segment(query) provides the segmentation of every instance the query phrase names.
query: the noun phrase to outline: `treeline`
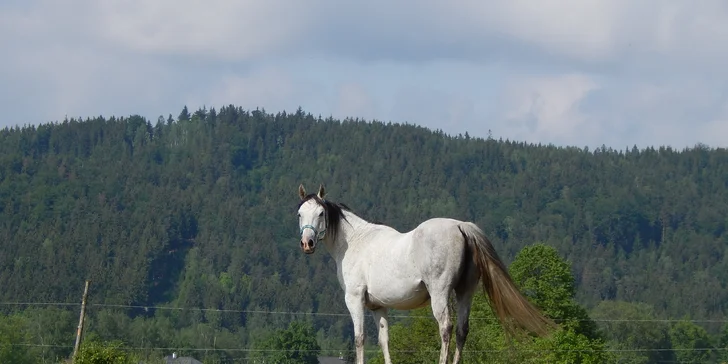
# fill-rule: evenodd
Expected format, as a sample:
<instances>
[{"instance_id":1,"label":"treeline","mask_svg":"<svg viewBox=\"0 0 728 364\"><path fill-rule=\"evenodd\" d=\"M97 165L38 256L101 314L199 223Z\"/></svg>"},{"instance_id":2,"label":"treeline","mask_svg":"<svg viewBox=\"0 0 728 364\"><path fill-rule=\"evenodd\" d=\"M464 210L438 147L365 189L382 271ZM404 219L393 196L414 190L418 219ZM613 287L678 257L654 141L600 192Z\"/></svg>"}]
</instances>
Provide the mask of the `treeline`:
<instances>
[{"instance_id":1,"label":"treeline","mask_svg":"<svg viewBox=\"0 0 728 364\"><path fill-rule=\"evenodd\" d=\"M89 324L103 339L120 339L141 347L222 347L222 343L249 348L253 337L265 336L306 312L346 313L332 262L324 253L307 258L298 251L295 210L297 184L325 182L332 198L346 203L363 216L407 231L429 216L449 216L475 222L487 231L503 258L509 263L524 246L543 241L570 263L575 282L575 300L591 313L612 317L618 313L647 314L656 319L725 320L728 298L727 277L728 151L700 146L680 151L665 147L644 149L566 148L442 133L410 125L316 118L301 111L275 114L229 106L218 109L199 109L151 122L139 116L64 120L64 122L0 130L0 302L58 303L79 301L84 279L92 279L91 303L147 307L183 307L190 310L91 307ZM317 315L311 319L322 349L344 347L352 335L348 317ZM19 314L36 323L67 313L72 335L77 314L73 307L32 308ZM43 340L72 344L65 328L57 338L47 333ZM721 322L700 324L710 336L720 335ZM5 305L0 308L7 316L28 306ZM622 301L639 308L604 308ZM255 314L251 311L290 312L284 315ZM32 332L27 339L37 343L39 336Z\"/></svg>"}]
</instances>

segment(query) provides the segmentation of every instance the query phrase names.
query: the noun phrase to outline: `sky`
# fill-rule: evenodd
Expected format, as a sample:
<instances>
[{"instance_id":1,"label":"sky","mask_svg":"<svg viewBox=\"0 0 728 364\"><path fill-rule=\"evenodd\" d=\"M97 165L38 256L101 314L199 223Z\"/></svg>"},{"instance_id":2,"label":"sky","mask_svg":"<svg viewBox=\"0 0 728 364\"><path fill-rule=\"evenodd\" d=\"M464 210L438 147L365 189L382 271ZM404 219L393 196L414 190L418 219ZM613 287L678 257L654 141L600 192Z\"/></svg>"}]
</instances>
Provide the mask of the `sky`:
<instances>
[{"instance_id":1,"label":"sky","mask_svg":"<svg viewBox=\"0 0 728 364\"><path fill-rule=\"evenodd\" d=\"M160 0L3 0L0 4L0 127L54 122L73 117L144 115L154 123L158 116L177 115L185 105L191 110L232 105L272 112L303 110L317 116L349 117L419 125L443 131L537 143L594 148L603 145L617 149L668 146L681 149L701 143L713 147L728 147L728 3L724 0L543 0L368 1L350 2L327 0L286 1Z\"/></svg>"}]
</instances>

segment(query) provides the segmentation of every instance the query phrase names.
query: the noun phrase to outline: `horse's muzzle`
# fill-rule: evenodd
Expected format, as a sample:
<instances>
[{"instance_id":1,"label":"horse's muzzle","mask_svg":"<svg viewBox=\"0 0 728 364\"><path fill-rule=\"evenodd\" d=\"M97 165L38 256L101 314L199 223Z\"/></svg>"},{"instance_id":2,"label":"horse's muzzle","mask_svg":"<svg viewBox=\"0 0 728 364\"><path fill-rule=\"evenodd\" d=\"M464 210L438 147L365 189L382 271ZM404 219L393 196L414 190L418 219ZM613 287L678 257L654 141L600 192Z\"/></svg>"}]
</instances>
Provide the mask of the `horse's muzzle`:
<instances>
[{"instance_id":1,"label":"horse's muzzle","mask_svg":"<svg viewBox=\"0 0 728 364\"><path fill-rule=\"evenodd\" d=\"M314 253L315 249L315 244L313 239L309 239L307 240L301 240L300 244L302 249L304 253L309 254L310 254Z\"/></svg>"}]
</instances>

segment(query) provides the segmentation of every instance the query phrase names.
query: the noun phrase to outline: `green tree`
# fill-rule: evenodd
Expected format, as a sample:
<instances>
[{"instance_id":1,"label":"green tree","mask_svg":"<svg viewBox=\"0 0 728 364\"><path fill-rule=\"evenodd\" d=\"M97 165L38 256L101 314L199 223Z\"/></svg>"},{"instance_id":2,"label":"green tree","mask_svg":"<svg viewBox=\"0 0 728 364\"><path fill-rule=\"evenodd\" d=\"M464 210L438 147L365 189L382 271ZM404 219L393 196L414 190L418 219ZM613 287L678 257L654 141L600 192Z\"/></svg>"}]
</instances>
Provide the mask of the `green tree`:
<instances>
[{"instance_id":1,"label":"green tree","mask_svg":"<svg viewBox=\"0 0 728 364\"><path fill-rule=\"evenodd\" d=\"M190 114L188 110L187 106L184 106L178 117L178 121L186 121L190 120Z\"/></svg>"},{"instance_id":2,"label":"green tree","mask_svg":"<svg viewBox=\"0 0 728 364\"><path fill-rule=\"evenodd\" d=\"M721 364L725 363L728 364L728 323L724 324L718 339L718 353L719 361Z\"/></svg>"},{"instance_id":3,"label":"green tree","mask_svg":"<svg viewBox=\"0 0 728 364\"><path fill-rule=\"evenodd\" d=\"M18 315L8 316L0 315L0 363L16 363L20 364L33 363L34 361L29 350L30 338L25 328L26 323L23 317Z\"/></svg>"},{"instance_id":4,"label":"green tree","mask_svg":"<svg viewBox=\"0 0 728 364\"><path fill-rule=\"evenodd\" d=\"M318 355L321 349L315 338L315 332L310 323L303 321L294 321L289 324L287 329L278 330L266 339L255 344L254 347L258 358L262 359L266 362L278 364L314 364L318 363Z\"/></svg>"},{"instance_id":5,"label":"green tree","mask_svg":"<svg viewBox=\"0 0 728 364\"><path fill-rule=\"evenodd\" d=\"M123 348L123 344L119 341L103 342L96 337L89 335L82 345L73 364L134 364L138 362L135 357L131 355Z\"/></svg>"},{"instance_id":6,"label":"green tree","mask_svg":"<svg viewBox=\"0 0 728 364\"><path fill-rule=\"evenodd\" d=\"M345 364L355 364L356 358L355 346L352 340L347 340L346 345L346 349L343 354L343 359Z\"/></svg>"},{"instance_id":7,"label":"green tree","mask_svg":"<svg viewBox=\"0 0 728 364\"><path fill-rule=\"evenodd\" d=\"M705 329L690 321L682 320L675 324L670 328L669 333L675 355L678 361L685 363L703 363L707 362L712 358L714 348L711 342L711 338Z\"/></svg>"},{"instance_id":8,"label":"green tree","mask_svg":"<svg viewBox=\"0 0 728 364\"><path fill-rule=\"evenodd\" d=\"M613 350L619 363L632 364L642 364L675 361L673 353L668 350L671 346L668 330L669 326L663 322L658 321L651 306L643 303L634 303L619 301L604 301L592 310L591 315L598 324L606 339L608 348Z\"/></svg>"},{"instance_id":9,"label":"green tree","mask_svg":"<svg viewBox=\"0 0 728 364\"><path fill-rule=\"evenodd\" d=\"M576 292L574 279L570 264L560 257L555 248L540 243L524 247L516 256L509 269L514 281L526 296L549 317L555 320L562 327L593 339L599 339L600 335L595 323L589 316L586 310L574 300Z\"/></svg>"},{"instance_id":10,"label":"green tree","mask_svg":"<svg viewBox=\"0 0 728 364\"><path fill-rule=\"evenodd\" d=\"M612 356L605 350L605 342L599 333L594 322L588 315L585 309L574 301L575 290L574 279L569 264L559 256L555 248L540 243L523 248L516 256L509 269L514 281L526 296L549 317L558 323L560 328L548 336L541 338L532 338L515 344L517 362L546 363L560 362L589 363L601 363L611 360ZM512 351L509 361L514 359Z\"/></svg>"}]
</instances>

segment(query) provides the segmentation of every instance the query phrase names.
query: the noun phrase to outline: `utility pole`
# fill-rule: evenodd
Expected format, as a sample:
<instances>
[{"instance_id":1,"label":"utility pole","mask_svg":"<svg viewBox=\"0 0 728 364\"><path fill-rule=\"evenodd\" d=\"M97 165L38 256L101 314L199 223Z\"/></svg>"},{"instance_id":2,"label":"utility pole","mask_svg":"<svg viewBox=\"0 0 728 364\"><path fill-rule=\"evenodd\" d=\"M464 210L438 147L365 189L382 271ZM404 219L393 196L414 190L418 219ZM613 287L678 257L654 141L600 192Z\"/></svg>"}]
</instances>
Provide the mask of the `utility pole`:
<instances>
[{"instance_id":1,"label":"utility pole","mask_svg":"<svg viewBox=\"0 0 728 364\"><path fill-rule=\"evenodd\" d=\"M89 286L91 281L86 279L84 291L82 298L81 310L79 320L79 326L78 324L76 339L73 352L72 362L75 362L81 343L83 327L84 323L86 306Z\"/></svg>"}]
</instances>

